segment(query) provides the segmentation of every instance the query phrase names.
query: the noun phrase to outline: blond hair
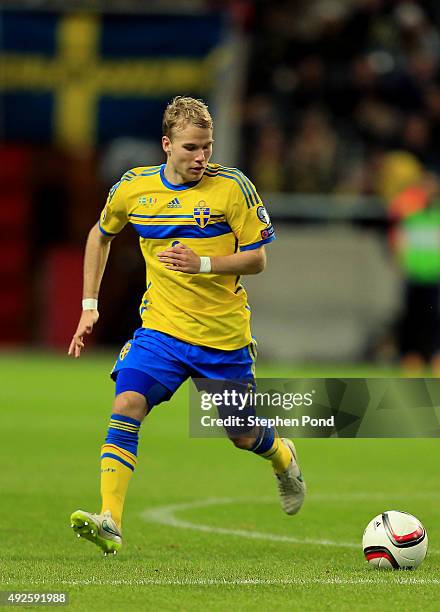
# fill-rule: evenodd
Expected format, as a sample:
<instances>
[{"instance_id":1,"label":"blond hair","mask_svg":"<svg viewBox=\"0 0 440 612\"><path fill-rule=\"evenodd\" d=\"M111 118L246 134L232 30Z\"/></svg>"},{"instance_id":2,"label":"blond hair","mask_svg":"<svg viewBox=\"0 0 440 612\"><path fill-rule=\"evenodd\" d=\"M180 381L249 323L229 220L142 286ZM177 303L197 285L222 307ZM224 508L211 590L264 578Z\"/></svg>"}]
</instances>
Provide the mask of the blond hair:
<instances>
[{"instance_id":1,"label":"blond hair","mask_svg":"<svg viewBox=\"0 0 440 612\"><path fill-rule=\"evenodd\" d=\"M173 129L183 129L189 123L201 128L213 128L213 121L206 104L201 100L190 97L180 96L175 96L166 108L163 117L162 125L163 135L167 136L171 139Z\"/></svg>"}]
</instances>

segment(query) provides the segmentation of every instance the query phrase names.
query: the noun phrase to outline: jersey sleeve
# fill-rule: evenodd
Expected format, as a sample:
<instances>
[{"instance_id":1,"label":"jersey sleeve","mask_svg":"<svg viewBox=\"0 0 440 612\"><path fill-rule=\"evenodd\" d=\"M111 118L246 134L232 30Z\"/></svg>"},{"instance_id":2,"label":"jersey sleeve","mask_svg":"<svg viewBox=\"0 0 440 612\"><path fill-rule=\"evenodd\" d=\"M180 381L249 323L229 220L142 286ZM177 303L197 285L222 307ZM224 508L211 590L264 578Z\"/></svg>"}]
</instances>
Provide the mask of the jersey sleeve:
<instances>
[{"instance_id":1,"label":"jersey sleeve","mask_svg":"<svg viewBox=\"0 0 440 612\"><path fill-rule=\"evenodd\" d=\"M241 171L234 182L233 193L233 197L230 203L228 214L228 222L238 241L240 251L250 250L258 248L263 245L272 242L276 237L269 215L261 199L252 183Z\"/></svg>"},{"instance_id":2,"label":"jersey sleeve","mask_svg":"<svg viewBox=\"0 0 440 612\"><path fill-rule=\"evenodd\" d=\"M111 236L119 233L129 221L128 216L127 204L125 196L123 183L125 175L110 189L106 204L100 215L99 224L100 231L105 235Z\"/></svg>"}]
</instances>

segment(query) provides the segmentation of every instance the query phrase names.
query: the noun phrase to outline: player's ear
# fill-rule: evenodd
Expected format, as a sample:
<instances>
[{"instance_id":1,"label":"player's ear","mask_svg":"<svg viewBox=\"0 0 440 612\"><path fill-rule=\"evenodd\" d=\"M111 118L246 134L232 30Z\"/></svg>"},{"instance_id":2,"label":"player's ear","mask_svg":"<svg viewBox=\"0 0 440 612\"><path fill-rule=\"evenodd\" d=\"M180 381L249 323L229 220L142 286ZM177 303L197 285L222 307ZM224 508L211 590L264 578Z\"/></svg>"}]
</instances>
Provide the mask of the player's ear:
<instances>
[{"instance_id":1,"label":"player's ear","mask_svg":"<svg viewBox=\"0 0 440 612\"><path fill-rule=\"evenodd\" d=\"M169 137L165 135L163 136L162 137L162 147L164 151L167 155L169 155L171 151L171 141Z\"/></svg>"}]
</instances>

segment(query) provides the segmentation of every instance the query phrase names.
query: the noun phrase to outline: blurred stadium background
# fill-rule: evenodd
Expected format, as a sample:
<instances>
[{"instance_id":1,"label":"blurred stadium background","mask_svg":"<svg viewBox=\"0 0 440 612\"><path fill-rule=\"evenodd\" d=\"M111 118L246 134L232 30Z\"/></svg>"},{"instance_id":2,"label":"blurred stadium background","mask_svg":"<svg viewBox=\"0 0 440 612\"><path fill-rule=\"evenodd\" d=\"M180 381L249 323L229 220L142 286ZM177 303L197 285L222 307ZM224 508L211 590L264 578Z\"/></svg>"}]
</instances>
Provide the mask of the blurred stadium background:
<instances>
[{"instance_id":1,"label":"blurred stadium background","mask_svg":"<svg viewBox=\"0 0 440 612\"><path fill-rule=\"evenodd\" d=\"M180 93L204 98L210 105L216 124L214 161L242 168L264 195L279 238L269 249L269 266L265 275L245 278L261 359L273 362L322 362L392 364L406 356L408 366L419 366L419 355L411 353L408 328L425 337L423 349L436 367L435 350L440 272L440 217L435 213L440 156L439 4L433 0L298 0L284 1L134 0L98 2L2 0L0 16L1 62L0 149L1 191L0 346L4 349L33 347L65 350L78 321L81 295L82 253L88 229L96 222L108 190L129 167L161 163L161 116L167 100ZM138 325L138 304L143 291L144 271L135 235L127 230L114 243L100 298L101 318L93 338L94 346L121 345ZM412 286L424 289L410 320L404 316Z\"/></svg>"}]
</instances>

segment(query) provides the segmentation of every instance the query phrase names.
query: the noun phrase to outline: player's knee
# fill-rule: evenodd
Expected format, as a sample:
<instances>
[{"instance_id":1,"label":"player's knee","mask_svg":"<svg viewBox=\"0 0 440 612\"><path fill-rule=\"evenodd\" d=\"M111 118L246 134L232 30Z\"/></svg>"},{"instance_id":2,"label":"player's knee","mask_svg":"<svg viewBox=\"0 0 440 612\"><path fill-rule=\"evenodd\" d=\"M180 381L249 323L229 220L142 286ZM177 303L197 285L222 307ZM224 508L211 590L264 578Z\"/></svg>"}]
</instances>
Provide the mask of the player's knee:
<instances>
[{"instance_id":1,"label":"player's knee","mask_svg":"<svg viewBox=\"0 0 440 612\"><path fill-rule=\"evenodd\" d=\"M117 395L114 402L113 411L114 413L129 417L141 421L144 419L148 411L146 399L143 395L133 391L127 391Z\"/></svg>"},{"instance_id":2,"label":"player's knee","mask_svg":"<svg viewBox=\"0 0 440 612\"><path fill-rule=\"evenodd\" d=\"M253 446L255 442L255 437L243 436L230 436L229 438L231 441L237 448L245 450L250 450Z\"/></svg>"}]
</instances>

